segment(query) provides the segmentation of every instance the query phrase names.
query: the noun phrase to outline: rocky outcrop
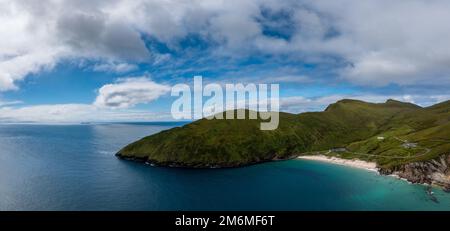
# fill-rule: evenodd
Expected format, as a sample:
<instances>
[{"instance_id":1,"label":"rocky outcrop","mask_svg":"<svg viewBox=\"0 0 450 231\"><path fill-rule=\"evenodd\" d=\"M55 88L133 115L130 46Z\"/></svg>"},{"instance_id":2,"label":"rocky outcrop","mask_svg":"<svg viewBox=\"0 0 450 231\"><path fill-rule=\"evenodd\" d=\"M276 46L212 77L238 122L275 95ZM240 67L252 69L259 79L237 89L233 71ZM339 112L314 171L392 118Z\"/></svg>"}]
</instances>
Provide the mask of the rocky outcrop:
<instances>
[{"instance_id":1,"label":"rocky outcrop","mask_svg":"<svg viewBox=\"0 0 450 231\"><path fill-rule=\"evenodd\" d=\"M427 161L411 163L390 169L380 169L380 173L389 175L393 174L405 179L413 183L428 184L436 185L442 187L445 191L450 191L450 155L443 155L438 158Z\"/></svg>"}]
</instances>

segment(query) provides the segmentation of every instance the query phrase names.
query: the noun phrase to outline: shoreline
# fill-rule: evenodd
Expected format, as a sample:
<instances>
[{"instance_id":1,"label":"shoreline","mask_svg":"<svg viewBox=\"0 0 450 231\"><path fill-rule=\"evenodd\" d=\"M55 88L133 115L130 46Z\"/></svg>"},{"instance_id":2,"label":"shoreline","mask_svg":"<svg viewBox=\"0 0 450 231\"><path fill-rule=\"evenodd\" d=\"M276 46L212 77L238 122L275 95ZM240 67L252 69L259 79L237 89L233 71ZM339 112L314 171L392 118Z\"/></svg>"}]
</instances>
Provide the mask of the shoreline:
<instances>
[{"instance_id":1,"label":"shoreline","mask_svg":"<svg viewBox=\"0 0 450 231\"><path fill-rule=\"evenodd\" d=\"M379 170L375 162L369 162L361 160L353 159L346 159L335 157L331 157L323 155L308 155L306 156L298 156L297 159L311 160L325 162L344 166L362 169L379 173Z\"/></svg>"},{"instance_id":2,"label":"shoreline","mask_svg":"<svg viewBox=\"0 0 450 231\"><path fill-rule=\"evenodd\" d=\"M395 179L404 181L410 184L415 184L422 185L428 187L436 187L441 189L447 192L445 188L439 185L431 183L421 183L413 182L406 178L402 177L399 175L394 173L388 174L382 174L377 167L375 162L371 162L355 159L345 159L331 156L319 155L308 155L304 156L298 156L297 159L310 160L324 162L332 164L335 164L347 167L350 167L362 169L369 171L378 173L378 174L387 176L395 178Z\"/></svg>"}]
</instances>

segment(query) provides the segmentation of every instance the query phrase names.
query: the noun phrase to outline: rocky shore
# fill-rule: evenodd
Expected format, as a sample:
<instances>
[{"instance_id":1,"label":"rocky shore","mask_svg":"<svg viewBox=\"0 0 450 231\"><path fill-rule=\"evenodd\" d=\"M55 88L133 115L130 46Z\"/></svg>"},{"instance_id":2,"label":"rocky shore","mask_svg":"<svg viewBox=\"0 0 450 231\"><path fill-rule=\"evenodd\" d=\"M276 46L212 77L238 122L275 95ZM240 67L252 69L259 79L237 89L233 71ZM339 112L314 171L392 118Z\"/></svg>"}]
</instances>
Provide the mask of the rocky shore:
<instances>
[{"instance_id":1,"label":"rocky shore","mask_svg":"<svg viewBox=\"0 0 450 231\"><path fill-rule=\"evenodd\" d=\"M377 171L383 175L391 175L406 180L411 183L433 185L443 188L446 192L450 192L450 155L443 155L436 159L422 162L416 162L388 169L384 168L377 168L376 164L372 162L368 162L355 159L351 160L334 157L330 157L322 155L312 155L310 156L299 156L298 159L304 159L320 161L352 167L364 169L372 171Z\"/></svg>"},{"instance_id":2,"label":"rocky shore","mask_svg":"<svg viewBox=\"0 0 450 231\"><path fill-rule=\"evenodd\" d=\"M407 180L413 183L435 185L443 188L445 191L450 192L450 155L443 155L438 158L427 161L421 162L416 162L392 168L393 169L379 169L380 174L390 175L394 175Z\"/></svg>"},{"instance_id":3,"label":"rocky shore","mask_svg":"<svg viewBox=\"0 0 450 231\"><path fill-rule=\"evenodd\" d=\"M243 163L236 162L218 163L212 163L194 162L190 163L176 162L162 162L154 160L151 160L145 157L140 158L132 156L125 156L120 153L116 153L116 157L120 159L138 162L144 163L148 165L155 166L163 167L180 168L192 168L203 169L226 168L235 168L248 166L267 162L287 160L297 158L297 155L288 156L284 158L279 158L274 155L268 157L264 159L257 159Z\"/></svg>"}]
</instances>

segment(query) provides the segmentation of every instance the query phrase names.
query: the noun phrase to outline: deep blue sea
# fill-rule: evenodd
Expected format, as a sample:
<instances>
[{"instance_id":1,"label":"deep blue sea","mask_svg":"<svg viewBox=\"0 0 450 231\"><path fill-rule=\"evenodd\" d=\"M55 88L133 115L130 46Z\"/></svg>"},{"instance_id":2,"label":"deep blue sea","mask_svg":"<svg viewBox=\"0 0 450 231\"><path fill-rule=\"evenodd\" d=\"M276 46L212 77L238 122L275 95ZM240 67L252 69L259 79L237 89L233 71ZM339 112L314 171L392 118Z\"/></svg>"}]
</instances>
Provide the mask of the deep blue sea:
<instances>
[{"instance_id":1,"label":"deep blue sea","mask_svg":"<svg viewBox=\"0 0 450 231\"><path fill-rule=\"evenodd\" d=\"M410 184L401 180L358 169L307 160L293 160L261 164L248 167L232 169L212 169L202 170L163 168L117 159L114 155L121 147L134 140L178 125L173 123L137 123L133 124L45 125L0 125L0 210L450 210L450 195L437 188L432 188L437 201L433 201L427 193L425 186Z\"/></svg>"}]
</instances>

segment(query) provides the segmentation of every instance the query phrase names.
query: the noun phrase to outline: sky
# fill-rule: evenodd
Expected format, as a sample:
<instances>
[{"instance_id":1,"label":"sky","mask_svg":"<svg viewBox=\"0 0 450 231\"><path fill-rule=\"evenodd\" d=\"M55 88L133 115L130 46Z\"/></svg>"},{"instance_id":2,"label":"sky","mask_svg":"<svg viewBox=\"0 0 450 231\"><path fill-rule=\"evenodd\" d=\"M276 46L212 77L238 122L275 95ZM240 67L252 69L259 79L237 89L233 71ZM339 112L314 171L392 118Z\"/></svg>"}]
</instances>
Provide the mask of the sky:
<instances>
[{"instance_id":1,"label":"sky","mask_svg":"<svg viewBox=\"0 0 450 231\"><path fill-rule=\"evenodd\" d=\"M76 0L0 0L0 122L30 122L53 123L116 121L160 121L171 120L170 107L175 98L170 95L171 87L179 83L191 84L194 76L201 75L206 83L280 83L281 110L294 113L323 110L327 105L343 98L351 98L374 102L383 102L390 98L426 106L450 99L450 7L450 1L446 0L284 0L213 0L209 1L139 0Z\"/></svg>"}]
</instances>

